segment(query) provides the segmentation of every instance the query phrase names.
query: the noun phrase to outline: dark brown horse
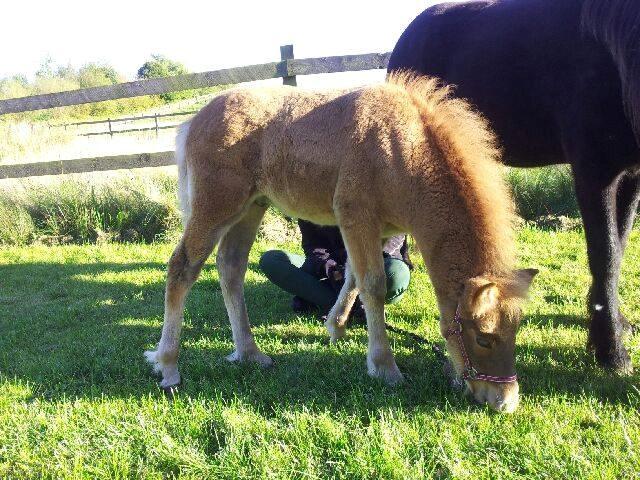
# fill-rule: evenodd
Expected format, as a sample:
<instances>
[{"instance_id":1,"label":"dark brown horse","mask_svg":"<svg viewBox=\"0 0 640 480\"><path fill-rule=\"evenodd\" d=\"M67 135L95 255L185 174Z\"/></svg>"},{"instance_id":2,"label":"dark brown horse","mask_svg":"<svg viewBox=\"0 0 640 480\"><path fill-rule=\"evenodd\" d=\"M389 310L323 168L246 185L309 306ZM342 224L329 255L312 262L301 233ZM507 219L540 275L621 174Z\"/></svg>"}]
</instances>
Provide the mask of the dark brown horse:
<instances>
[{"instance_id":1,"label":"dark brown horse","mask_svg":"<svg viewBox=\"0 0 640 480\"><path fill-rule=\"evenodd\" d=\"M600 365L622 371L632 371L630 358L622 343L621 334L627 322L619 310L618 285L621 261L640 196L640 0L494 0L443 4L427 9L410 24L397 43L390 59L389 70L406 69L442 78L445 82L457 85L459 95L470 100L490 121L504 146L507 164L524 168L570 162L574 175L576 192L584 223L592 281L588 303L591 317L589 340Z\"/></svg>"}]
</instances>

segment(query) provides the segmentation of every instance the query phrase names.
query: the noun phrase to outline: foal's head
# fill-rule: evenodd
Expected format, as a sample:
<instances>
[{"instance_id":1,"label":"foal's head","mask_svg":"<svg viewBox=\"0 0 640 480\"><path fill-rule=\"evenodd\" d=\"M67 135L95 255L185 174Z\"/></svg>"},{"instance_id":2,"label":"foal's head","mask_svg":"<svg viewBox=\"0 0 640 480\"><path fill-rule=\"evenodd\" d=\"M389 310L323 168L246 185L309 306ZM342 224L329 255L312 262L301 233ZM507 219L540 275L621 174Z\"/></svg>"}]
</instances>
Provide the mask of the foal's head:
<instances>
[{"instance_id":1,"label":"foal's head","mask_svg":"<svg viewBox=\"0 0 640 480\"><path fill-rule=\"evenodd\" d=\"M516 409L519 399L519 389L515 369L515 338L522 316L520 305L534 277L539 271L532 269L518 271L508 278L475 277L465 283L454 320L447 330L447 347L457 372L465 381L468 393L481 403L487 403L496 410L504 412L512 412Z\"/></svg>"}]
</instances>

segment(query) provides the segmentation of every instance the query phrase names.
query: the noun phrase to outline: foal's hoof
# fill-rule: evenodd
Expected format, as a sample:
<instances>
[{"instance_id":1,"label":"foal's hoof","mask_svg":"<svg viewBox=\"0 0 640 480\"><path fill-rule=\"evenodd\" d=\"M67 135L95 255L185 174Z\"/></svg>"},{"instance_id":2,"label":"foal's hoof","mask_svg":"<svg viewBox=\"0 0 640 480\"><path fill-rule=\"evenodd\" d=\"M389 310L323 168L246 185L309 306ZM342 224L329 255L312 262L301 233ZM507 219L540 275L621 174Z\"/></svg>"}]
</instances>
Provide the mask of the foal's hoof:
<instances>
[{"instance_id":1,"label":"foal's hoof","mask_svg":"<svg viewBox=\"0 0 640 480\"><path fill-rule=\"evenodd\" d=\"M394 361L388 365L384 365L376 366L369 362L368 363L368 373L371 377L379 379L383 381L390 386L396 386L401 384L406 380Z\"/></svg>"},{"instance_id":2,"label":"foal's hoof","mask_svg":"<svg viewBox=\"0 0 640 480\"><path fill-rule=\"evenodd\" d=\"M329 333L330 339L330 344L335 344L346 335L346 327L344 324L340 324L334 320L327 319L324 323L325 327Z\"/></svg>"},{"instance_id":3,"label":"foal's hoof","mask_svg":"<svg viewBox=\"0 0 640 480\"><path fill-rule=\"evenodd\" d=\"M160 387L165 397L169 400L174 400L178 393L178 387L181 386L182 382L178 383L180 384L163 387L160 384Z\"/></svg>"},{"instance_id":4,"label":"foal's hoof","mask_svg":"<svg viewBox=\"0 0 640 480\"><path fill-rule=\"evenodd\" d=\"M226 356L225 358L228 362L235 363L241 363L254 362L258 364L264 368L272 367L274 364L273 360L268 356L259 351L245 352L241 353L236 350L232 353Z\"/></svg>"},{"instance_id":5,"label":"foal's hoof","mask_svg":"<svg viewBox=\"0 0 640 480\"><path fill-rule=\"evenodd\" d=\"M163 364L160 360L159 355L157 351L145 351L144 355L147 361L152 367L155 373L158 373L162 375L162 380L159 385L161 389L176 387L181 383L181 377L178 371L176 364L171 365Z\"/></svg>"}]
</instances>

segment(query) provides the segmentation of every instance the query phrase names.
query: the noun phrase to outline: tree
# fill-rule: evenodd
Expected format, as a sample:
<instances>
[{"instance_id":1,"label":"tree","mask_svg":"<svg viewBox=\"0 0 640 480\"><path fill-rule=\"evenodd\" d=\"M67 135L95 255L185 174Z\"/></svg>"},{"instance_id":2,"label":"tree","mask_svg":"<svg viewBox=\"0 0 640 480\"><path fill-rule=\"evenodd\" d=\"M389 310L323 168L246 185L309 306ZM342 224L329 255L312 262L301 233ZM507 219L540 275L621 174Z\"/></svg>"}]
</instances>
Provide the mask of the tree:
<instances>
[{"instance_id":1,"label":"tree","mask_svg":"<svg viewBox=\"0 0 640 480\"><path fill-rule=\"evenodd\" d=\"M105 85L117 84L122 81L122 78L114 68L108 65L104 64L89 63L82 66L77 73L77 78L79 83L82 88Z\"/></svg>"},{"instance_id":2,"label":"tree","mask_svg":"<svg viewBox=\"0 0 640 480\"><path fill-rule=\"evenodd\" d=\"M137 77L143 79L171 76L188 73L186 67L180 63L169 59L163 55L153 54L151 56L151 60L146 61L138 70Z\"/></svg>"},{"instance_id":3,"label":"tree","mask_svg":"<svg viewBox=\"0 0 640 480\"><path fill-rule=\"evenodd\" d=\"M188 71L184 65L159 54L152 54L150 60L146 61L138 70L137 75L139 79L145 79L172 76L188 73ZM160 94L160 98L167 102L188 98L191 94L188 92L173 92L173 93Z\"/></svg>"}]
</instances>

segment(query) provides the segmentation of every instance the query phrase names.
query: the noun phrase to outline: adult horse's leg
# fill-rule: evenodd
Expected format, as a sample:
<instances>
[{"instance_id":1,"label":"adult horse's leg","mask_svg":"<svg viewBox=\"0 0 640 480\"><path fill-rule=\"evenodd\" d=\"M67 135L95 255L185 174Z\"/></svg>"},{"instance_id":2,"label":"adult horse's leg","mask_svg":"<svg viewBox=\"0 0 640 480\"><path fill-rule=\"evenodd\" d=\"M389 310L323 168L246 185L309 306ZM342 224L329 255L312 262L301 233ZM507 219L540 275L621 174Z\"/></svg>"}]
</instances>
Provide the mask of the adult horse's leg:
<instances>
[{"instance_id":1,"label":"adult horse's leg","mask_svg":"<svg viewBox=\"0 0 640 480\"><path fill-rule=\"evenodd\" d=\"M340 224L341 232L347 251L350 264L365 310L368 333L368 344L367 365L369 375L383 379L386 383L393 385L399 383L403 380L403 376L397 366L389 344L385 324L384 304L386 292L386 279L383 258L380 247L380 231L375 220L358 219L363 221L356 224L353 219L358 215L344 215L349 219L347 224Z\"/></svg>"},{"instance_id":2,"label":"adult horse's leg","mask_svg":"<svg viewBox=\"0 0 640 480\"><path fill-rule=\"evenodd\" d=\"M631 230L635 219L639 201L640 201L640 174L635 172L627 172L620 180L617 195L617 221L619 237L621 256L623 257ZM625 329L630 329L631 325L620 310L619 318Z\"/></svg>"},{"instance_id":3,"label":"adult horse's leg","mask_svg":"<svg viewBox=\"0 0 640 480\"><path fill-rule=\"evenodd\" d=\"M156 351L145 351L145 357L153 365L154 370L162 374L161 387L167 388L180 384L180 378L177 365L179 350L179 342L183 318L185 299L193 284L198 277L204 263L225 231L224 225L212 225L210 219L195 213L188 221L182 239L174 251L168 263L167 281L165 295L165 305L164 320L161 338Z\"/></svg>"},{"instance_id":4,"label":"adult horse's leg","mask_svg":"<svg viewBox=\"0 0 640 480\"><path fill-rule=\"evenodd\" d=\"M243 218L230 228L221 241L217 254L216 262L220 277L220 282L225 304L230 320L235 351L225 358L230 361L254 361L263 366L270 366L274 362L259 350L252 335L247 312L244 294L244 282L247 266L249 253L266 208L257 204L253 204Z\"/></svg>"},{"instance_id":5,"label":"adult horse's leg","mask_svg":"<svg viewBox=\"0 0 640 480\"><path fill-rule=\"evenodd\" d=\"M588 307L591 314L588 345L593 346L596 359L601 366L623 372L630 372L632 368L630 357L622 342L622 324L619 317L618 285L621 261L621 248L617 217L616 204L619 181L619 175L599 171L597 167L598 163L585 154L579 161L573 164L576 192L584 223L590 269L592 276L592 283Z\"/></svg>"},{"instance_id":6,"label":"adult horse's leg","mask_svg":"<svg viewBox=\"0 0 640 480\"><path fill-rule=\"evenodd\" d=\"M356 286L356 281L348 261L345 268L345 280L338 297L334 305L328 314L325 322L325 326L330 334L330 341L334 343L344 336L346 332L346 323L352 308L358 295L358 290Z\"/></svg>"},{"instance_id":7,"label":"adult horse's leg","mask_svg":"<svg viewBox=\"0 0 640 480\"><path fill-rule=\"evenodd\" d=\"M635 171L625 173L620 180L617 195L617 220L619 237L620 241L621 249L624 253L630 232L632 228L640 199L640 173Z\"/></svg>"}]
</instances>

